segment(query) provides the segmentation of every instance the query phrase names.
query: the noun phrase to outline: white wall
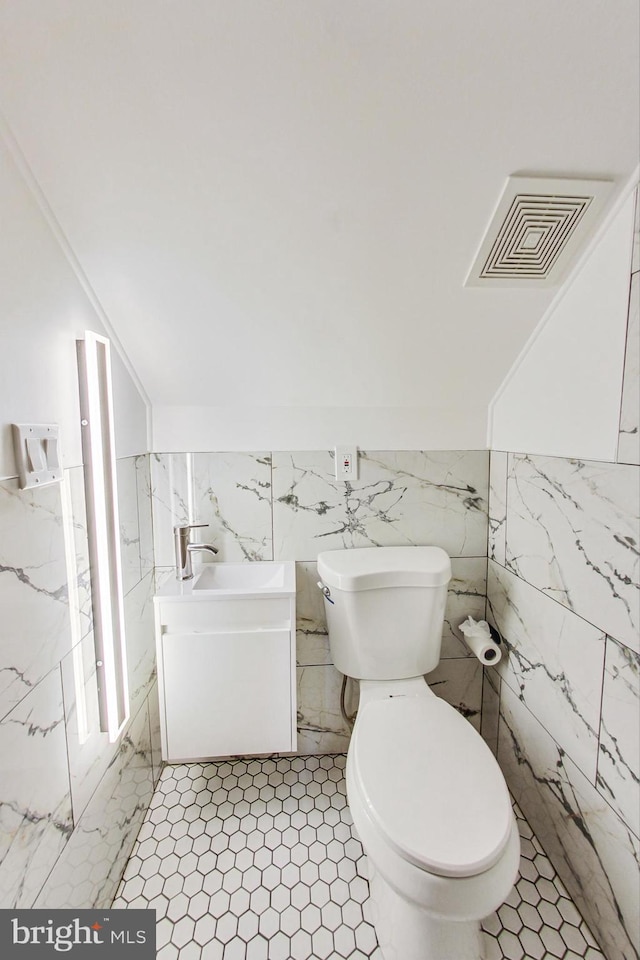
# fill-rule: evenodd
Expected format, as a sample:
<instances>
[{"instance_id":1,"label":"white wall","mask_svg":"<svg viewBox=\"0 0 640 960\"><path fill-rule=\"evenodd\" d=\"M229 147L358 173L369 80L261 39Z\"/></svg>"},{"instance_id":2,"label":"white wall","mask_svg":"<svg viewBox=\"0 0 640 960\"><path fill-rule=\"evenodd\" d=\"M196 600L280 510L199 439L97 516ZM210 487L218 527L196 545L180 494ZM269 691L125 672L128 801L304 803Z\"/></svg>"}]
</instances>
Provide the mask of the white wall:
<instances>
[{"instance_id":1,"label":"white wall","mask_svg":"<svg viewBox=\"0 0 640 960\"><path fill-rule=\"evenodd\" d=\"M0 478L16 476L10 426L12 422L52 422L60 425L63 467L71 467L82 463L78 406L78 384L75 341L88 329L109 336L84 284L69 262L69 252L56 236L41 206L36 186L28 183L12 144L4 139L0 128L0 274L0 408L2 412L0 438ZM130 456L147 450L145 404L117 352L112 350L116 419L117 457Z\"/></svg>"},{"instance_id":2,"label":"white wall","mask_svg":"<svg viewBox=\"0 0 640 960\"><path fill-rule=\"evenodd\" d=\"M5 806L13 811L6 823L12 842L0 851L0 884L8 905L24 907L109 906L149 801L160 764L154 767L157 721L152 603L150 485L147 449L145 404L122 357L112 349L121 531L126 594L124 601L132 719L115 744L100 730L93 663L92 600L80 434L76 340L88 329L110 336L101 308L11 138L4 135L0 119L0 528L0 607L6 625L0 644L0 766ZM60 425L64 483L18 491L10 427L11 422L54 422ZM78 690L86 698L89 738L80 737ZM91 861L90 877L76 865Z\"/></svg>"},{"instance_id":3,"label":"white wall","mask_svg":"<svg viewBox=\"0 0 640 960\"><path fill-rule=\"evenodd\" d=\"M242 408L217 406L203 407L153 406L151 448L155 452L182 452L331 449L337 445L352 444L366 450L400 450L483 449L486 412L483 403L473 404L473 398L462 396L460 408L406 407L246 407Z\"/></svg>"},{"instance_id":4,"label":"white wall","mask_svg":"<svg viewBox=\"0 0 640 960\"><path fill-rule=\"evenodd\" d=\"M640 210L638 206L633 256L630 223L635 199L631 194L551 315L496 402L495 444L508 451L491 451L487 615L505 638L505 654L495 674L489 670L482 703L486 718L500 716L492 734L498 745L498 758L512 792L609 960L634 958L640 937L638 855L640 830L639 767L640 645L638 594L638 558L632 547L639 542L640 454L637 443L640 412L635 391L638 375ZM628 315L625 373L620 379L626 344L618 313Z\"/></svg>"},{"instance_id":5,"label":"white wall","mask_svg":"<svg viewBox=\"0 0 640 960\"><path fill-rule=\"evenodd\" d=\"M636 0L617 0L614 17L602 0L467 3L369 0L259 3L254 0L193 0L182 2L87 0L0 0L0 106L154 405L177 408L158 412L156 448L174 449L164 430L170 420L182 447L217 449L233 447L319 449L332 443L342 422L364 447L484 447L486 406L554 295L548 288L470 288L462 285L508 175L526 171L612 179L617 192L636 162L638 135L638 6ZM321 415L298 416L301 406L329 408ZM197 443L182 438L196 428Z\"/></svg>"},{"instance_id":6,"label":"white wall","mask_svg":"<svg viewBox=\"0 0 640 960\"><path fill-rule=\"evenodd\" d=\"M609 218L585 257L552 304L491 403L489 410L489 446L493 449L610 461L616 460L629 295L629 279L635 204L633 186L637 178L635 173L624 200Z\"/></svg>"}]
</instances>

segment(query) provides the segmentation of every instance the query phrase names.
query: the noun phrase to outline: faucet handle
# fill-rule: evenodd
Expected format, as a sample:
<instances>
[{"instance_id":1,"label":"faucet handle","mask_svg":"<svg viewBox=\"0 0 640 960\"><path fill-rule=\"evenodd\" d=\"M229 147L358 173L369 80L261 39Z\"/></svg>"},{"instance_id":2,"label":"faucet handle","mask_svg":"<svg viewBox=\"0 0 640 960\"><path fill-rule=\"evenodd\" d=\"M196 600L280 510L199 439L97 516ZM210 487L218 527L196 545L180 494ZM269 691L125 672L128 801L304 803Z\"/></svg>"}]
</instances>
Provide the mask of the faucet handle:
<instances>
[{"instance_id":1,"label":"faucet handle","mask_svg":"<svg viewBox=\"0 0 640 960\"><path fill-rule=\"evenodd\" d=\"M193 575L191 565L191 553L193 549L203 549L203 545L198 545L190 544L189 539L189 531L192 529L208 527L208 523L187 523L174 526L175 553L176 563L176 575L179 580L186 580L191 579Z\"/></svg>"}]
</instances>

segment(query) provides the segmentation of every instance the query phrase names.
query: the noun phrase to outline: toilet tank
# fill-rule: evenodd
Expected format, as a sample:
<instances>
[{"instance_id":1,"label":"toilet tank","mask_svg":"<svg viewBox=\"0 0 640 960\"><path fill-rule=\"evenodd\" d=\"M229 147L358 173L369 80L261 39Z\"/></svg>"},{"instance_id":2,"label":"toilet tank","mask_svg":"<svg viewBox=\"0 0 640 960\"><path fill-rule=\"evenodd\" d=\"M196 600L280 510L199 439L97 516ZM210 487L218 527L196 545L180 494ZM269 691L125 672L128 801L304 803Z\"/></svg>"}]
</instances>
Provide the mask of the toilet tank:
<instances>
[{"instance_id":1,"label":"toilet tank","mask_svg":"<svg viewBox=\"0 0 640 960\"><path fill-rule=\"evenodd\" d=\"M325 590L325 607L333 662L338 670L348 676L365 680L401 679L423 675L435 669L439 661L448 583L451 577L450 558L442 548L416 546L359 548L321 552L318 557L317 569Z\"/></svg>"}]
</instances>

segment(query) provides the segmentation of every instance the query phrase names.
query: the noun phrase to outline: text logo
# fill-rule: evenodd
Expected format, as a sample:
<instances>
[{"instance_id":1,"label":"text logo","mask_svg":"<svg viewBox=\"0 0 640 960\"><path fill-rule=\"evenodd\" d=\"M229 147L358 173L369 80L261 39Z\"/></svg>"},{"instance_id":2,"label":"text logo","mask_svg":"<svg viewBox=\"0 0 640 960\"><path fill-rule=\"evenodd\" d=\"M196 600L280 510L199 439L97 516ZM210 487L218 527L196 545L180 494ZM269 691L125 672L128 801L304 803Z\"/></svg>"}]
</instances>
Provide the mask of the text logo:
<instances>
[{"instance_id":1,"label":"text logo","mask_svg":"<svg viewBox=\"0 0 640 960\"><path fill-rule=\"evenodd\" d=\"M98 910L40 909L18 910L0 910L0 956L28 960L65 955L80 960L94 956L122 960L156 960L155 910Z\"/></svg>"}]
</instances>

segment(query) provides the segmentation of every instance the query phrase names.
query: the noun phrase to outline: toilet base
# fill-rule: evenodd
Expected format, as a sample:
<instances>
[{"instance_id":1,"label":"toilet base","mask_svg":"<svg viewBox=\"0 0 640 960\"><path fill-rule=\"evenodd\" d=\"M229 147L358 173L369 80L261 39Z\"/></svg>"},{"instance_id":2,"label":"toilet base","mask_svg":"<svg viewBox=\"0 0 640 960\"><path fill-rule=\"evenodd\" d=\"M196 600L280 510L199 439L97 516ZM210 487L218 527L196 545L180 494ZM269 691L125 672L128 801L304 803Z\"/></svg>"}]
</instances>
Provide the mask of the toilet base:
<instances>
[{"instance_id":1,"label":"toilet base","mask_svg":"<svg viewBox=\"0 0 640 960\"><path fill-rule=\"evenodd\" d=\"M385 960L482 960L482 939L479 921L456 921L436 919L416 904L400 896L385 880L368 858L372 918L381 951Z\"/></svg>"}]
</instances>

